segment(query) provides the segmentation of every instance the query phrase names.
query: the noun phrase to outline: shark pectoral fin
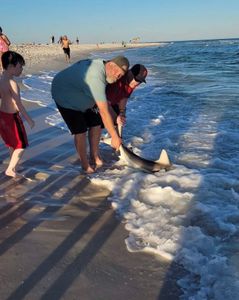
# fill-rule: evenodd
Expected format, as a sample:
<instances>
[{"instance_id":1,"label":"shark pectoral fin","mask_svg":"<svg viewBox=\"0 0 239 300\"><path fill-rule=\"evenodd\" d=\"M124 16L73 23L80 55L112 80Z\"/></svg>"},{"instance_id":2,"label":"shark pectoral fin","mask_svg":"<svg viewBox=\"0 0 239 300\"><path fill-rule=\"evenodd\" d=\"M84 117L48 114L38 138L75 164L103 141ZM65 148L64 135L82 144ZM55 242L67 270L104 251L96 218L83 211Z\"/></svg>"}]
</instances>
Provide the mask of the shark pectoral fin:
<instances>
[{"instance_id":1,"label":"shark pectoral fin","mask_svg":"<svg viewBox=\"0 0 239 300\"><path fill-rule=\"evenodd\" d=\"M159 159L156 161L158 163L165 166L170 166L171 164L169 157L166 150L164 148L161 152Z\"/></svg>"}]
</instances>

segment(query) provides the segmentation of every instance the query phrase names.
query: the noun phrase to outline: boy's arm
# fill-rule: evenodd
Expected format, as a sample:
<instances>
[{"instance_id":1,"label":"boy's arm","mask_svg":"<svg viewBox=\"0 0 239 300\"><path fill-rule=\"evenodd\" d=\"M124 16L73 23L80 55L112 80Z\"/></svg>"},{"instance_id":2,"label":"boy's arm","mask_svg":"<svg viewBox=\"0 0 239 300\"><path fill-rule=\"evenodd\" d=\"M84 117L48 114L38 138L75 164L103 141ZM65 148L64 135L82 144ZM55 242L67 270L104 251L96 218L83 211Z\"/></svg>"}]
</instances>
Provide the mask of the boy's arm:
<instances>
[{"instance_id":1,"label":"boy's arm","mask_svg":"<svg viewBox=\"0 0 239 300\"><path fill-rule=\"evenodd\" d=\"M128 99L129 98L123 98L123 100L122 98L118 104L120 112L124 112L124 114L126 110L126 106Z\"/></svg>"},{"instance_id":2,"label":"boy's arm","mask_svg":"<svg viewBox=\"0 0 239 300\"><path fill-rule=\"evenodd\" d=\"M25 109L22 103L20 96L20 90L17 84L14 80L11 80L10 83L12 91L11 90L12 94L13 101L14 101L17 108L21 114L26 120L30 127L33 128L35 124L35 123L28 114Z\"/></svg>"}]
</instances>

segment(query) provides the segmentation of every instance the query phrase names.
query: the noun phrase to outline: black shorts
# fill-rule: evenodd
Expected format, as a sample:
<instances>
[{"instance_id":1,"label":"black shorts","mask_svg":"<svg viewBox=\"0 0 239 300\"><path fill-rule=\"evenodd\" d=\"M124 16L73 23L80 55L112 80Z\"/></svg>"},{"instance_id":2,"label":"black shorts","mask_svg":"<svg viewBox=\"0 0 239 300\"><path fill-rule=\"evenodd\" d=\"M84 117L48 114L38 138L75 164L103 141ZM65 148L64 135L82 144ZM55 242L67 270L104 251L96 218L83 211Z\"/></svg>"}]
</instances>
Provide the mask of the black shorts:
<instances>
[{"instance_id":1,"label":"black shorts","mask_svg":"<svg viewBox=\"0 0 239 300\"><path fill-rule=\"evenodd\" d=\"M70 57L70 48L63 48L64 53Z\"/></svg>"},{"instance_id":2,"label":"black shorts","mask_svg":"<svg viewBox=\"0 0 239 300\"><path fill-rule=\"evenodd\" d=\"M62 107L57 104L56 104L59 111L61 115L69 129L72 135L76 134L85 133L89 128L102 125L101 124L101 118L97 107L95 105L93 108L89 109L84 112L74 110Z\"/></svg>"}]
</instances>

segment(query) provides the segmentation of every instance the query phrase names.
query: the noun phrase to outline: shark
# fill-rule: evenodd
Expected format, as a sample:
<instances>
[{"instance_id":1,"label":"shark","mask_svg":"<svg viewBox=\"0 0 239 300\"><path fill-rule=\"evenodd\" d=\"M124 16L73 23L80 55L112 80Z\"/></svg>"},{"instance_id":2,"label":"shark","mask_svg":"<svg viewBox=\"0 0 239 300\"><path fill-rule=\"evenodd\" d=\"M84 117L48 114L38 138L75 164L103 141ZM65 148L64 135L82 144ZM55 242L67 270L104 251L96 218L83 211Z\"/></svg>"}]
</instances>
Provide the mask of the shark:
<instances>
[{"instance_id":1,"label":"shark","mask_svg":"<svg viewBox=\"0 0 239 300\"><path fill-rule=\"evenodd\" d=\"M122 143L119 149L120 154L120 158L121 158L130 166L148 172L152 173L161 171L162 170L168 171L172 168L172 164L169 158L167 151L163 148L158 159L154 161L146 159L134 153L132 149L128 148L124 143ZM106 144L110 145L111 143L111 138L101 138L101 141ZM122 129L119 129L120 136L122 136Z\"/></svg>"},{"instance_id":2,"label":"shark","mask_svg":"<svg viewBox=\"0 0 239 300\"><path fill-rule=\"evenodd\" d=\"M156 172L163 170L167 171L171 169L172 165L169 159L169 157L166 150L164 149L163 148L158 159L154 161L141 157L133 152L132 150L128 148L123 144L122 144L119 149L120 153L120 157L130 165L130 166L141 169L145 171L153 173Z\"/></svg>"}]
</instances>

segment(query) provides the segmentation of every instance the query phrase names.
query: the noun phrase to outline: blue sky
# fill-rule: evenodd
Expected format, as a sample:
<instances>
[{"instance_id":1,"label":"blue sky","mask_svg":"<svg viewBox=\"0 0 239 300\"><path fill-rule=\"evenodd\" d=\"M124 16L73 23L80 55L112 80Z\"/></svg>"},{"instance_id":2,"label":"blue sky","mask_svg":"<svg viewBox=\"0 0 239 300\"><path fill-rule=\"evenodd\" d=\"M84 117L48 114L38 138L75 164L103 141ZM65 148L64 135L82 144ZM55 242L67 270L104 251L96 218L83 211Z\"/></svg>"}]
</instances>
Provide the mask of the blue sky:
<instances>
[{"instance_id":1,"label":"blue sky","mask_svg":"<svg viewBox=\"0 0 239 300\"><path fill-rule=\"evenodd\" d=\"M146 42L155 41L167 41L201 39L228 38L239 37L239 0L131 0L112 1L104 0L29 0L0 0L1 14L0 21L0 25L5 33L13 43L29 42L44 43L48 42L51 35L58 37L65 34L74 41L77 35L82 43L97 43L101 42L126 41L139 36L142 41Z\"/></svg>"}]
</instances>

